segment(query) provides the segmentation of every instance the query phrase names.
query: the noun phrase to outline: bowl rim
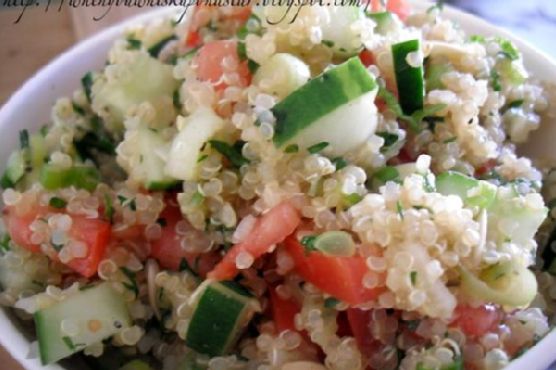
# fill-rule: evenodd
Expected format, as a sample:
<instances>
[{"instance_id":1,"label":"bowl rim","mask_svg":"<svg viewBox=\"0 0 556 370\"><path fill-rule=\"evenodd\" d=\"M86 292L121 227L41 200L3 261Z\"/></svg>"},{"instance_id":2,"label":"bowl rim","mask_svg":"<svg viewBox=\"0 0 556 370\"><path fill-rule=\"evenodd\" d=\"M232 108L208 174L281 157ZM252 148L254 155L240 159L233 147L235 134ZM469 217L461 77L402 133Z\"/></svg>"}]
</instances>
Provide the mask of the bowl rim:
<instances>
[{"instance_id":1,"label":"bowl rim","mask_svg":"<svg viewBox=\"0 0 556 370\"><path fill-rule=\"evenodd\" d=\"M179 7L167 7L159 9L153 9L123 20L75 44L53 59L38 70L19 87L16 92L12 94L0 109L0 128L4 128L11 124L9 118L15 116L18 110L27 108L26 97L43 84L48 84L50 77L66 65L71 65L97 47L111 43L122 34L125 29L137 23L145 23L157 17L167 16L175 12L183 9ZM523 53L526 66L550 68L556 71L556 62L546 53L536 48L528 42L506 30L490 23L483 19L445 4L443 13L446 17L461 23L471 24L481 30L485 30L489 33L507 38L513 41ZM0 342L7 352L27 370L67 370L59 364L42 366L39 360L27 358L30 346L32 342L28 341L13 321L12 315L7 313L7 309L2 307L0 311ZM556 353L551 353L556 342L556 330L552 329L543 339L519 358L512 361L506 369L511 370L527 369L532 370L545 370L556 358ZM428 1L411 0L412 5L418 10L423 10L434 4ZM531 365L531 359L535 359L535 363Z\"/></svg>"}]
</instances>

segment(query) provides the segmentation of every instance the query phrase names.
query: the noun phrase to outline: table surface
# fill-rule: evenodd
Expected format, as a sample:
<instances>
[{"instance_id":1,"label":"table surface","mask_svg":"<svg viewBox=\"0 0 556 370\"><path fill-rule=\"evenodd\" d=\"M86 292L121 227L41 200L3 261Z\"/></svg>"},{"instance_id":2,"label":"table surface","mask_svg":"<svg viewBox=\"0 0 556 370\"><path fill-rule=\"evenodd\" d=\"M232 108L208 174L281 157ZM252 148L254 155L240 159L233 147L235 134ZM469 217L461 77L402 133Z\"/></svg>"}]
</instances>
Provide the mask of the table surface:
<instances>
[{"instance_id":1,"label":"table surface","mask_svg":"<svg viewBox=\"0 0 556 370\"><path fill-rule=\"evenodd\" d=\"M15 90L28 78L55 56L94 30L106 27L120 17L121 13L117 9L101 21L92 23L90 19L90 14L76 13L71 14L67 8L63 8L58 13L57 9L45 13L43 7L32 8L27 10L19 23L13 24L21 11L20 9L8 9L0 7L0 105L4 103ZM556 43L552 40L556 33L556 0L491 0L487 1L475 0L452 0L446 2L478 14L492 22L510 30L556 58ZM23 370L0 346L0 367L4 369ZM95 9L95 14L102 12Z\"/></svg>"}]
</instances>

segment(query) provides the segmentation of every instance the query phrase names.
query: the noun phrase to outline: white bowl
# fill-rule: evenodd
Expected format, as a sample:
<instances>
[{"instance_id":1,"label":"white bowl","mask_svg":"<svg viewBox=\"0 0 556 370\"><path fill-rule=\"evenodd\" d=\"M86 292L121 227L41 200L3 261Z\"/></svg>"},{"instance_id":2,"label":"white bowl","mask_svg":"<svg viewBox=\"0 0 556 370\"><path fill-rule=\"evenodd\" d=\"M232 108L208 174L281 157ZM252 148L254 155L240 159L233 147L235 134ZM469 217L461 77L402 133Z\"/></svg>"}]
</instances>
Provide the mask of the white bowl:
<instances>
[{"instance_id":1,"label":"white bowl","mask_svg":"<svg viewBox=\"0 0 556 370\"><path fill-rule=\"evenodd\" d=\"M27 128L35 131L43 124L49 120L51 107L58 97L70 95L80 84L80 79L87 71L99 69L103 66L109 49L113 41L120 36L125 28L136 22L144 22L155 17L163 16L173 10L166 8L146 13L109 28L68 50L42 69L26 82L7 102L0 111L0 158L7 158L10 152L17 147L19 129ZM456 21L470 34L496 35L511 39L521 50L528 70L537 76L556 80L556 63L542 52L504 30L498 28L481 19L450 7L445 7L444 15ZM38 359L27 359L32 334L22 329L20 324L7 310L0 310L0 342L27 370L50 370L83 369L82 364L72 363L57 365L41 366ZM556 332L553 331L534 347L518 359L512 362L507 370L545 370L556 358ZM545 122L532 140L535 144L524 147L525 152L532 154L539 153L537 149L554 144L556 137L556 130ZM414 5L416 9L424 9L431 5L418 0Z\"/></svg>"}]
</instances>

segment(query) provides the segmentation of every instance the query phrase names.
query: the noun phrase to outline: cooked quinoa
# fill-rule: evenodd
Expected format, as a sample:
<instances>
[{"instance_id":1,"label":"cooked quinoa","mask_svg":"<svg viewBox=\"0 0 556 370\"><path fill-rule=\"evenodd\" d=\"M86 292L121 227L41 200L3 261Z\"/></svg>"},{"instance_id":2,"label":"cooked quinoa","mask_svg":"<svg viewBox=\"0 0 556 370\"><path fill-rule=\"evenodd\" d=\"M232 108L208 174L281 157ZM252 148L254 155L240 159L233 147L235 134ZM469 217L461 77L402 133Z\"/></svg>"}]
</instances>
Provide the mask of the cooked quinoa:
<instances>
[{"instance_id":1,"label":"cooked quinoa","mask_svg":"<svg viewBox=\"0 0 556 370\"><path fill-rule=\"evenodd\" d=\"M550 331L556 298L554 226L556 172L516 153L516 148L549 117L550 90L527 72L520 53L510 41L488 35L470 35L443 15L440 5L415 14L402 2L392 2L384 9L376 3L371 8L306 6L286 13L284 8L198 6L188 22L177 23L172 16L129 28L109 51L106 67L83 76L81 89L55 102L50 123L38 133L20 132L20 148L9 157L3 178L4 233L0 241L0 304L13 308L22 319L35 321L37 339L30 352L47 365L82 351L93 369L390 370L502 369Z\"/></svg>"}]
</instances>

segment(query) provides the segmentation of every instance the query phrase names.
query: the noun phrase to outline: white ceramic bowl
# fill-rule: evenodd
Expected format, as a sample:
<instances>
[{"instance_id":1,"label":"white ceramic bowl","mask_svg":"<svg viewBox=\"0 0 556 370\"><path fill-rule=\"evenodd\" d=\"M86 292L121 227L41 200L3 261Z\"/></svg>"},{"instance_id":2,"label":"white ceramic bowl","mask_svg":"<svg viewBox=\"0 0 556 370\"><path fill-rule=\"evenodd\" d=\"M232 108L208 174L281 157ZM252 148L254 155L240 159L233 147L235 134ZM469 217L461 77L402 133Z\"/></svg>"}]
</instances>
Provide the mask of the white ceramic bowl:
<instances>
[{"instance_id":1,"label":"white ceramic bowl","mask_svg":"<svg viewBox=\"0 0 556 370\"><path fill-rule=\"evenodd\" d=\"M131 19L105 30L68 50L42 69L25 83L8 101L0 111L0 158L6 159L11 151L17 147L19 129L27 128L35 131L43 124L49 120L51 107L58 97L70 95L80 85L80 79L87 71L99 69L104 65L108 51L113 41L121 35L122 31L132 23L145 21L169 13L172 9L159 9ZM523 53L526 66L536 76L551 79L556 83L556 63L542 52L505 31L493 26L481 19L450 7L445 7L444 15L458 22L470 34L496 35L512 39ZM42 367L37 359L27 359L32 334L22 328L19 322L11 314L4 310L0 310L0 342L27 370L49 370L84 369L81 363L71 363ZM507 370L545 370L556 358L556 332L553 331L534 347L512 363ZM550 147L556 141L556 127L544 123L531 141L536 145L527 145L523 151L533 155L546 146ZM414 6L418 9L425 9L431 4L416 0Z\"/></svg>"}]
</instances>

